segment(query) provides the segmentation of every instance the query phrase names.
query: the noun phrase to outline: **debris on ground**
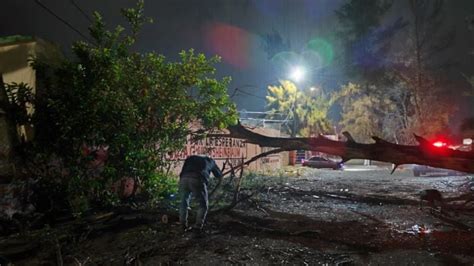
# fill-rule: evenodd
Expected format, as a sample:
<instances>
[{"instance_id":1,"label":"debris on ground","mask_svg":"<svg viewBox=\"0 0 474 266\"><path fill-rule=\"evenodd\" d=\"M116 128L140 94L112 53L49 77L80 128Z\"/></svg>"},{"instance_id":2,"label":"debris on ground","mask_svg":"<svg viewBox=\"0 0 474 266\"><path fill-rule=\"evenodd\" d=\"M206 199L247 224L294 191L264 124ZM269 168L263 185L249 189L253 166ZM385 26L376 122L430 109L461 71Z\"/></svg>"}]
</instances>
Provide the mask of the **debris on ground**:
<instances>
[{"instance_id":1,"label":"debris on ground","mask_svg":"<svg viewBox=\"0 0 474 266\"><path fill-rule=\"evenodd\" d=\"M210 216L205 231L199 235L182 231L175 212L130 212L98 214L81 222L77 221L31 232L29 240L19 234L0 238L0 255L11 260L17 265L47 264L56 263L60 260L65 264L142 264L146 265L165 264L243 264L352 265L380 264L386 262L395 265L418 264L441 265L473 264L474 260L474 209L470 207L458 208L455 200L446 202L448 215L419 208L419 191L437 188L447 200L459 198L463 193L457 188L466 181L466 177L413 177L409 171L397 171L392 176L388 170L377 170L352 172L313 169L302 171L302 176L289 179L277 184L272 184L237 205L234 209Z\"/></svg>"}]
</instances>

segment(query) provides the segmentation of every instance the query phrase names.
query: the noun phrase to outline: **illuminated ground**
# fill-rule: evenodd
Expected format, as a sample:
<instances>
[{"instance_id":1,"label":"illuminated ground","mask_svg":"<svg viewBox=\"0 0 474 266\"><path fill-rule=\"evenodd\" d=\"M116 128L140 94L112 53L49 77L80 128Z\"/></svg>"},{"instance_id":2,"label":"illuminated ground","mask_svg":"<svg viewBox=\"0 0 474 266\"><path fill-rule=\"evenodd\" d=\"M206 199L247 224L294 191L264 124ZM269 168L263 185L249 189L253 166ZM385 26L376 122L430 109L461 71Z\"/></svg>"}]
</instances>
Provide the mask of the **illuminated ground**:
<instances>
[{"instance_id":1,"label":"illuminated ground","mask_svg":"<svg viewBox=\"0 0 474 266\"><path fill-rule=\"evenodd\" d=\"M132 225L127 229L106 232L63 247L64 261L71 263L76 261L104 265L121 265L125 263L135 264L138 260L145 265L172 264L204 265L243 264L260 265L264 264L331 265L380 265L441 265L474 264L474 211L455 212L455 203L451 202L444 215L426 208L421 211L418 207L418 191L429 188L435 188L443 192L444 197L452 198L460 195L459 186L468 180L466 176L446 177L414 177L409 170L399 171L390 176L388 169L372 168L358 171L340 171L307 169L299 171L300 177L284 180L280 186L273 185L240 206L231 213L210 217L206 235L202 238L195 238L188 234L182 234L172 218L168 224L158 223L151 225ZM36 262L40 262L41 255L37 255ZM24 260L23 264L30 264L31 260Z\"/></svg>"}]
</instances>

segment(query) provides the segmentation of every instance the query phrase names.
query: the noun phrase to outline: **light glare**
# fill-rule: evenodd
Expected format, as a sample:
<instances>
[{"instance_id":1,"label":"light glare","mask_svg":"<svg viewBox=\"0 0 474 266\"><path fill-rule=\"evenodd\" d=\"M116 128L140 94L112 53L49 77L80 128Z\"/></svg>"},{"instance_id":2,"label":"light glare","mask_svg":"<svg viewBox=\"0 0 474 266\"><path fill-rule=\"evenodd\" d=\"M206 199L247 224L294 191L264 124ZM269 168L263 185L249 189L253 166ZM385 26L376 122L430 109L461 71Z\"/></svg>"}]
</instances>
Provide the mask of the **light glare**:
<instances>
[{"instance_id":1,"label":"light glare","mask_svg":"<svg viewBox=\"0 0 474 266\"><path fill-rule=\"evenodd\" d=\"M433 146L438 147L438 148L446 146L446 143L445 143L441 141L437 141L433 143Z\"/></svg>"},{"instance_id":2,"label":"light glare","mask_svg":"<svg viewBox=\"0 0 474 266\"><path fill-rule=\"evenodd\" d=\"M302 80L304 78L305 72L304 68L298 66L293 68L290 74L290 77L293 81L298 82Z\"/></svg>"}]
</instances>

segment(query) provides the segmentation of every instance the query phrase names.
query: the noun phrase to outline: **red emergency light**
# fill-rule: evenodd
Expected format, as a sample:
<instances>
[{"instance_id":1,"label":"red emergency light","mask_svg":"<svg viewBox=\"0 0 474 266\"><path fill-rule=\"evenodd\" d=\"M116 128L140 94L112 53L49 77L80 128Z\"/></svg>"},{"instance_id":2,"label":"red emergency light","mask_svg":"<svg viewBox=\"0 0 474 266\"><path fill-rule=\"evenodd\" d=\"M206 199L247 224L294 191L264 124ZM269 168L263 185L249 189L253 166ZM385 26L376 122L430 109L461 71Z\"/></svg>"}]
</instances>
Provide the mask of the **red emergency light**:
<instances>
[{"instance_id":1,"label":"red emergency light","mask_svg":"<svg viewBox=\"0 0 474 266\"><path fill-rule=\"evenodd\" d=\"M447 143L442 141L436 141L432 143L432 145L438 148L446 147L447 145Z\"/></svg>"}]
</instances>

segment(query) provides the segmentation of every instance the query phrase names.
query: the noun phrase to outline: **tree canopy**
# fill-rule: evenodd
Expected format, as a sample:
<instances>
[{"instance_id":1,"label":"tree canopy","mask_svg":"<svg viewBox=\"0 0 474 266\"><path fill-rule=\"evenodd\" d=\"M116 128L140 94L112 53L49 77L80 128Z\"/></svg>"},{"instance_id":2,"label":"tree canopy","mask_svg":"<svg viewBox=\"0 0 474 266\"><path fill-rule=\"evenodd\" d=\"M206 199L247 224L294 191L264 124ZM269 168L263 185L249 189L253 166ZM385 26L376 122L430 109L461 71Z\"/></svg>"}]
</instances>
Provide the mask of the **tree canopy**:
<instances>
[{"instance_id":1,"label":"tree canopy","mask_svg":"<svg viewBox=\"0 0 474 266\"><path fill-rule=\"evenodd\" d=\"M18 116L17 124L29 124L34 128L35 136L31 142L26 144L28 152L24 153L26 160L35 165L29 169L35 172L36 178L49 186L66 192L66 200L72 208L74 202L102 201L112 195L111 189L115 181L125 177L134 179L149 188L163 190L163 183L168 182L164 175L171 162L165 159L168 153L181 149L191 131L190 123L199 123L202 129L223 128L237 121L236 110L227 93L227 88L230 78L216 79L214 65L220 61L218 57L208 58L191 50L181 52L178 61L168 61L165 56L153 52L147 53L134 52L132 47L143 24L151 21L143 13L143 1L139 1L135 8L123 9L122 13L129 25L129 33L120 25L109 31L99 13L94 13L95 21L89 29L94 42L78 42L73 45L73 57L53 62L37 58L32 62L37 74L37 93L29 98L11 97L13 105L24 106L24 101L29 101L36 111L29 116ZM37 171L39 165L52 164L56 165L56 170L44 174ZM27 90L24 86L10 89L11 96L20 95Z\"/></svg>"},{"instance_id":2,"label":"tree canopy","mask_svg":"<svg viewBox=\"0 0 474 266\"><path fill-rule=\"evenodd\" d=\"M449 119L457 109L452 103L452 96L447 93L445 81L439 78L438 71L446 71L450 60L442 54L449 49L453 34L449 27L442 24L443 18L443 1L410 0L406 2L410 10L409 16L389 19L387 17L394 1L348 1L336 12L341 26L341 41L346 44L344 51L347 66L346 71L351 83L342 86L340 94L343 100L339 101L342 107L342 115L341 126L352 133L355 137L368 140L373 134L398 143L414 143L413 133L431 137L441 133L449 135ZM362 12L367 16L361 16Z\"/></svg>"},{"instance_id":3,"label":"tree canopy","mask_svg":"<svg viewBox=\"0 0 474 266\"><path fill-rule=\"evenodd\" d=\"M328 118L328 111L332 103L331 97L326 96L322 89L317 89L301 92L293 82L286 80L281 80L279 86L268 86L267 104L267 108L272 112L271 117L277 113L282 114L287 122L286 132L292 136L300 135L304 136L308 136L328 133L331 128L331 124Z\"/></svg>"}]
</instances>

